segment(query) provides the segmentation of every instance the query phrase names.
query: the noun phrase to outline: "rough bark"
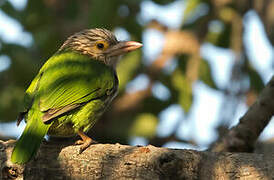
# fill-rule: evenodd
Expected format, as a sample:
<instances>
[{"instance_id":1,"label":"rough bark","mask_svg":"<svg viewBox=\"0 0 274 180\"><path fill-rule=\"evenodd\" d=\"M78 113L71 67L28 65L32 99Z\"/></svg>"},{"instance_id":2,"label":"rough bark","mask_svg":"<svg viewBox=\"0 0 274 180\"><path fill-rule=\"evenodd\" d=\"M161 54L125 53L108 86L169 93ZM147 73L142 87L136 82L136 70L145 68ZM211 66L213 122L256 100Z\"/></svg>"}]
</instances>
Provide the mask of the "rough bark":
<instances>
[{"instance_id":1,"label":"rough bark","mask_svg":"<svg viewBox=\"0 0 274 180\"><path fill-rule=\"evenodd\" d=\"M0 141L0 178L3 179L80 179L207 179L274 179L274 155L267 156L262 154L234 153L227 153L200 152L191 150L180 150L164 148L158 148L153 146L137 147L115 144L99 144L93 145L81 154L78 154L79 146L70 146L58 145L58 143L43 144L40 149L36 157L25 166L16 165L11 163L9 159L14 143L10 141Z\"/></svg>"},{"instance_id":2,"label":"rough bark","mask_svg":"<svg viewBox=\"0 0 274 180\"><path fill-rule=\"evenodd\" d=\"M240 120L239 124L234 127L229 131L227 135L211 147L210 151L219 152L223 151L232 152L251 152L257 139L263 130L267 125L271 119L274 114L274 76L273 76L261 93L257 100L249 109L246 113Z\"/></svg>"}]
</instances>

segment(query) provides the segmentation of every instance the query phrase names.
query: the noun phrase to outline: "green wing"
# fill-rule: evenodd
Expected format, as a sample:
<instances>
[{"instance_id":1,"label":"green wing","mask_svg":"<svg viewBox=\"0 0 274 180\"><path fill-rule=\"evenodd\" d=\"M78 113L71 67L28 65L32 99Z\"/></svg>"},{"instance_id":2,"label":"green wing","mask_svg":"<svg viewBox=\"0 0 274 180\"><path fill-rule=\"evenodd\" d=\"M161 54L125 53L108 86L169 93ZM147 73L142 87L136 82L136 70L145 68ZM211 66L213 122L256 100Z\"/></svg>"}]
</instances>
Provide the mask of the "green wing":
<instances>
[{"instance_id":1,"label":"green wing","mask_svg":"<svg viewBox=\"0 0 274 180\"><path fill-rule=\"evenodd\" d=\"M38 76L33 80L37 82L32 83L27 91L30 97L34 97L39 99L39 109L44 112L43 121L45 122L64 113L76 108L85 103L103 96L114 87L115 78L113 69L98 61L90 59L88 56L82 55L72 52L66 52L55 55L47 61L41 69Z\"/></svg>"},{"instance_id":2,"label":"green wing","mask_svg":"<svg viewBox=\"0 0 274 180\"><path fill-rule=\"evenodd\" d=\"M115 77L114 70L102 63L101 62L90 59L86 56L71 52L67 52L65 53L60 53L55 55L46 62L32 82L26 92L26 95L24 99L25 107L24 116L27 116L27 124L25 129L19 140L17 142L12 154L11 159L13 163L23 164L29 161L34 156L38 149L43 138L51 125L48 121L64 113L74 109L88 102L105 96L115 85ZM45 122L48 122L47 124L43 123L41 119Z\"/></svg>"}]
</instances>

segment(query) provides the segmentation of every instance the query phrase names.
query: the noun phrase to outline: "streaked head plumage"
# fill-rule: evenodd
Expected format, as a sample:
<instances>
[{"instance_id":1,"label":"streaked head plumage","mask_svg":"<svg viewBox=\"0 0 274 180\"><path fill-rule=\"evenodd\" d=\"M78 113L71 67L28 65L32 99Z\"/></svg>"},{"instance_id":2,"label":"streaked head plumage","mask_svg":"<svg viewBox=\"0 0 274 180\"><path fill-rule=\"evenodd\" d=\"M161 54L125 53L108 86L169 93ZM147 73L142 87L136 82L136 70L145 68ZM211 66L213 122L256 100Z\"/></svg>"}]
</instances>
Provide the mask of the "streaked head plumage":
<instances>
[{"instance_id":1,"label":"streaked head plumage","mask_svg":"<svg viewBox=\"0 0 274 180\"><path fill-rule=\"evenodd\" d=\"M136 49L142 46L143 44L132 41L124 42L118 41L113 33L106 29L100 28L93 29L87 29L74 34L67 39L64 43L59 50L59 52L69 50L80 52L79 53L87 55L96 60L104 62L105 64L115 66L120 55L125 54L125 53Z\"/></svg>"}]
</instances>

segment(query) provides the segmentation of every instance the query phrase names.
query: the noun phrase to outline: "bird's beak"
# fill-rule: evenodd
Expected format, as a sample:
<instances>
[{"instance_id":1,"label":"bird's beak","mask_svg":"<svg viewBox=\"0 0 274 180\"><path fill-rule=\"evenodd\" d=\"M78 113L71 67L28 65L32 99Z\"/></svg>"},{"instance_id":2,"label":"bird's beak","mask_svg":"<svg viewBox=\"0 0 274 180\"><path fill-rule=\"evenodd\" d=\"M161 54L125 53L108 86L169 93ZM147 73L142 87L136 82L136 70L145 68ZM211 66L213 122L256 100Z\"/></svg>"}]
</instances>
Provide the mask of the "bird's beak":
<instances>
[{"instance_id":1,"label":"bird's beak","mask_svg":"<svg viewBox=\"0 0 274 180\"><path fill-rule=\"evenodd\" d=\"M141 43L134 41L122 41L117 44L113 46L107 50L106 50L105 54L106 52L108 56L117 56L125 54L128 52L133 51L143 46Z\"/></svg>"}]
</instances>

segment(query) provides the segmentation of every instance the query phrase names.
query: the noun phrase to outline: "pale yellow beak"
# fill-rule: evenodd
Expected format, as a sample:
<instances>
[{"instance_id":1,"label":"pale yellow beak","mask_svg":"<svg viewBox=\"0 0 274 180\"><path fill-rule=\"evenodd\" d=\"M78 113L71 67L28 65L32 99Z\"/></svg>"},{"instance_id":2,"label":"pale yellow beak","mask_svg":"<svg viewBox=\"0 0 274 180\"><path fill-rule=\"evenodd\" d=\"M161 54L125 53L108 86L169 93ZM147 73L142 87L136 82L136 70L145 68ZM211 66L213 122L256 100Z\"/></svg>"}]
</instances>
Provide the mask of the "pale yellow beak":
<instances>
[{"instance_id":1,"label":"pale yellow beak","mask_svg":"<svg viewBox=\"0 0 274 180\"><path fill-rule=\"evenodd\" d=\"M112 47L111 47L104 52L108 55L106 56L117 56L125 54L131 51L133 51L143 46L141 43L134 41L122 41L120 42Z\"/></svg>"}]
</instances>

